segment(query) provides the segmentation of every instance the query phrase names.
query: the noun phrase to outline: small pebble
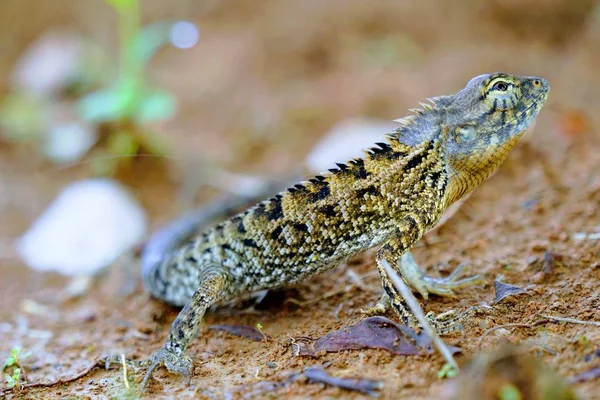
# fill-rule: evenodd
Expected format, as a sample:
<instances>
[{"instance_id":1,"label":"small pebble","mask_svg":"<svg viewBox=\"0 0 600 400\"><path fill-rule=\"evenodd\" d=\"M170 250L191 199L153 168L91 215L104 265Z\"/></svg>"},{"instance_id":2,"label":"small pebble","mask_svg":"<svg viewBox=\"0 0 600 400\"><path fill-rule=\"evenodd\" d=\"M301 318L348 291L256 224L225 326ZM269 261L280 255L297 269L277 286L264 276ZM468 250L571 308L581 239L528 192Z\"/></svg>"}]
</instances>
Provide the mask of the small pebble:
<instances>
[{"instance_id":1,"label":"small pebble","mask_svg":"<svg viewBox=\"0 0 600 400\"><path fill-rule=\"evenodd\" d=\"M400 125L391 121L372 119L350 119L342 121L334 126L325 134L321 140L312 150L306 158L306 164L309 169L315 173L319 173L327 171L327 169L335 167L334 162L344 162L352 158L364 156L363 150L373 146L377 142L385 142L384 134L392 132Z\"/></svg>"},{"instance_id":2,"label":"small pebble","mask_svg":"<svg viewBox=\"0 0 600 400\"><path fill-rule=\"evenodd\" d=\"M90 179L72 183L65 188L48 208L40 215L27 232L17 240L16 249L19 256L29 267L39 271L54 271L70 276L93 274L111 264L120 256L141 243L145 236L147 227L145 212L133 196L118 182L107 179Z\"/></svg>"}]
</instances>

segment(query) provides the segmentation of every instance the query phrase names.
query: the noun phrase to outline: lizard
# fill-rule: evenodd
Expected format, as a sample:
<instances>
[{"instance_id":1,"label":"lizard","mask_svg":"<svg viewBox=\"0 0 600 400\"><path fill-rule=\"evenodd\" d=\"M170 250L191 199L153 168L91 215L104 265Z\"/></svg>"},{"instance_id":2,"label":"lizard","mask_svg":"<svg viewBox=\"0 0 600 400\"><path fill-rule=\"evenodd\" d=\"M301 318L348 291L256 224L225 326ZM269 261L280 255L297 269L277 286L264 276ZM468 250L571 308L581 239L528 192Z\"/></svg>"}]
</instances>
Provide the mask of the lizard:
<instances>
[{"instance_id":1,"label":"lizard","mask_svg":"<svg viewBox=\"0 0 600 400\"><path fill-rule=\"evenodd\" d=\"M381 265L382 260L389 262L401 278L424 298L431 294L451 297L455 290L481 281L477 276L458 280L456 271L446 278L433 278L424 274L409 251L439 220L449 206L475 189L498 168L545 104L550 90L548 81L539 77L519 76L503 73L492 73L474 77L458 93L430 98L407 117L397 120L399 127L365 152L364 156L340 163L327 172L299 183L181 242L175 230L163 236L164 244L152 247L151 257L142 257L144 284L152 295L182 309L172 324L166 342L149 359L137 364L148 367L142 384L144 388L157 367L163 366L190 379L193 365L191 358L184 353L197 334L206 310L213 305L238 298L248 293L297 283L313 275L323 272L368 249L378 247L376 262L384 291L380 302L366 313L382 313L391 307L405 325L418 327L418 323ZM462 317L429 314L428 319L440 334L449 333ZM195 222L177 231L191 236Z\"/></svg>"}]
</instances>

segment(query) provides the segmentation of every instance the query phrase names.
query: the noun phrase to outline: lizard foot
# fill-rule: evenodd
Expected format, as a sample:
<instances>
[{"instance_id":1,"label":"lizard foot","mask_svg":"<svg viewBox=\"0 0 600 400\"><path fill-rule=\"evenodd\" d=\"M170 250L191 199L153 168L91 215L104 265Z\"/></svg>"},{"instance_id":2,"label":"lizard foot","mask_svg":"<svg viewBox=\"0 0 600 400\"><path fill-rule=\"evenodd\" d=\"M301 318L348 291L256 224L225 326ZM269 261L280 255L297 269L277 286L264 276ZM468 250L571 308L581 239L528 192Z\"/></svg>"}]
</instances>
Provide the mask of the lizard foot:
<instances>
[{"instance_id":1,"label":"lizard foot","mask_svg":"<svg viewBox=\"0 0 600 400\"><path fill-rule=\"evenodd\" d=\"M165 366L168 371L177 373L186 376L188 385L191 379L191 375L193 364L190 358L184 355L178 356L172 352L163 348L162 348L156 352L151 359L141 360L134 360L125 358L126 365L135 371L137 371L143 368L148 368L142 383L142 391L144 390L154 370L160 366ZM114 355L112 356L108 356L105 360L105 368L109 369L111 365L123 365L123 356Z\"/></svg>"},{"instance_id":2,"label":"lizard foot","mask_svg":"<svg viewBox=\"0 0 600 400\"><path fill-rule=\"evenodd\" d=\"M447 334L456 330L462 330L462 321L463 321L477 311L478 307L473 306L458 314L457 315L456 310L450 310L437 315L432 312L428 312L425 317L439 335Z\"/></svg>"},{"instance_id":3,"label":"lizard foot","mask_svg":"<svg viewBox=\"0 0 600 400\"><path fill-rule=\"evenodd\" d=\"M401 258L398 268L406 282L425 299L428 299L429 293L441 296L450 297L454 297L454 290L485 282L482 277L477 275L462 279L459 279L463 271L464 265L457 267L447 278L433 278L424 274L410 253L406 253Z\"/></svg>"},{"instance_id":4,"label":"lizard foot","mask_svg":"<svg viewBox=\"0 0 600 400\"><path fill-rule=\"evenodd\" d=\"M486 283L482 276L476 275L462 279L458 279L462 273L464 265L459 265L447 278L434 278L424 275L422 280L418 283L414 283L417 290L426 300L429 292L436 295L450 297L454 296L454 290L478 284Z\"/></svg>"},{"instance_id":5,"label":"lizard foot","mask_svg":"<svg viewBox=\"0 0 600 400\"><path fill-rule=\"evenodd\" d=\"M374 306L367 309L361 309L360 311L365 317L369 317L382 315L386 313L390 306L391 305L389 296L385 293L384 293L378 303Z\"/></svg>"},{"instance_id":6,"label":"lizard foot","mask_svg":"<svg viewBox=\"0 0 600 400\"><path fill-rule=\"evenodd\" d=\"M169 372L173 372L185 376L187 379L187 384L189 384L191 380L193 366L192 359L184 355L178 355L171 351L166 349L163 347L157 351L147 363L149 366L142 383L142 390L144 390L154 370L160 366L165 366Z\"/></svg>"}]
</instances>

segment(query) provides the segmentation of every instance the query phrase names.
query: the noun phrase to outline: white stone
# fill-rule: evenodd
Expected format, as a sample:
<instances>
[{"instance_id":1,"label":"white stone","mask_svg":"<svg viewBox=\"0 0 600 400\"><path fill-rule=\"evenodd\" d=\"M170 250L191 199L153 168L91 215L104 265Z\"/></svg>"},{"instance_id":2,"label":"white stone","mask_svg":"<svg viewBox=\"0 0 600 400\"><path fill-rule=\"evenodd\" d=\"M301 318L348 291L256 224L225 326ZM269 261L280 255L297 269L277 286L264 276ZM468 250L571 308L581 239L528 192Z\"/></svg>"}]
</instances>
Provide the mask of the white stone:
<instances>
[{"instance_id":1,"label":"white stone","mask_svg":"<svg viewBox=\"0 0 600 400\"><path fill-rule=\"evenodd\" d=\"M392 132L400 126L396 122L376 119L351 119L340 122L330 129L330 130L312 150L306 158L306 164L309 170L315 173L320 173L336 167L335 162L344 163L353 158L364 156L363 150L373 146L377 142L386 142L384 135Z\"/></svg>"},{"instance_id":2,"label":"white stone","mask_svg":"<svg viewBox=\"0 0 600 400\"><path fill-rule=\"evenodd\" d=\"M75 162L82 158L94 145L98 139L97 133L94 127L88 124L77 121L73 121L62 124L58 124L50 127L47 136L44 137L43 144L43 153L52 161L59 164L66 164Z\"/></svg>"},{"instance_id":3,"label":"white stone","mask_svg":"<svg viewBox=\"0 0 600 400\"><path fill-rule=\"evenodd\" d=\"M82 50L79 38L72 33L64 31L50 31L39 38L30 45L17 63L12 78L12 86L16 89L35 93L41 95L51 94L63 87L75 76L80 65Z\"/></svg>"},{"instance_id":4,"label":"white stone","mask_svg":"<svg viewBox=\"0 0 600 400\"><path fill-rule=\"evenodd\" d=\"M73 183L66 187L23 236L16 241L16 250L20 258L31 268L41 271L56 271L65 275L91 274L113 263L120 255L141 243L146 234L147 224L145 213L138 203L126 189L116 182L108 179L92 179Z\"/></svg>"}]
</instances>

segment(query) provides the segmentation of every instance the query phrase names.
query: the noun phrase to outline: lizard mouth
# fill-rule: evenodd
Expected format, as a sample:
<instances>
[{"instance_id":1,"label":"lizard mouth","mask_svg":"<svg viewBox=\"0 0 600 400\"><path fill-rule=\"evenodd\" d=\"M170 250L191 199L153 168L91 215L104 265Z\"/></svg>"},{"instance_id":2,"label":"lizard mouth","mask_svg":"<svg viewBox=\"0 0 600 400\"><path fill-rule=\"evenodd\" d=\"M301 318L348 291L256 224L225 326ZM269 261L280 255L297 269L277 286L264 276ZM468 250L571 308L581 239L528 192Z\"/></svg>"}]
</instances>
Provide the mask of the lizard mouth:
<instances>
[{"instance_id":1,"label":"lizard mouth","mask_svg":"<svg viewBox=\"0 0 600 400\"><path fill-rule=\"evenodd\" d=\"M544 101L545 97L547 96L547 92L539 95L540 96L535 97L531 104L525 109L519 113L517 119L518 121L522 121L522 117L527 115L529 111L530 110L535 107L536 109L539 104L539 103ZM541 109L541 105L539 108Z\"/></svg>"}]
</instances>

